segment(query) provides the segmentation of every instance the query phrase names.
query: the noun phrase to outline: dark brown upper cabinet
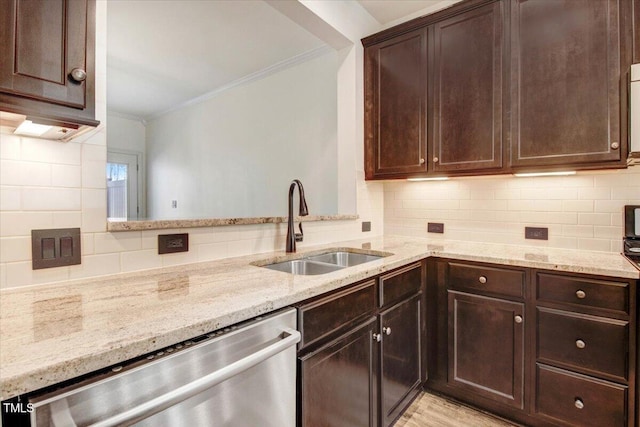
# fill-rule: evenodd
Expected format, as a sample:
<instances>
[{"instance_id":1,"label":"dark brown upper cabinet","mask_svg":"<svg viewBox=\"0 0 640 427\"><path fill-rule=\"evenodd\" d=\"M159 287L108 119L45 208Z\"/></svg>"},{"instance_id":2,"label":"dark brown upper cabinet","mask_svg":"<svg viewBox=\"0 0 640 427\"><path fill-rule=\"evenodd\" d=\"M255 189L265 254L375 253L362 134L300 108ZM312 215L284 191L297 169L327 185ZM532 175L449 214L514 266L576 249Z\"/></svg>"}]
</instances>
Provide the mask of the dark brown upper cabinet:
<instances>
[{"instance_id":1,"label":"dark brown upper cabinet","mask_svg":"<svg viewBox=\"0 0 640 427\"><path fill-rule=\"evenodd\" d=\"M640 57L637 16L640 0L465 0L434 14L414 19L363 39L365 50L365 163L366 179L410 178L424 176L502 174L524 171L618 168L625 167L628 150L628 75L632 57ZM426 98L426 111L420 102Z\"/></svg>"},{"instance_id":2,"label":"dark brown upper cabinet","mask_svg":"<svg viewBox=\"0 0 640 427\"><path fill-rule=\"evenodd\" d=\"M433 130L432 171L444 172L498 169L503 165L503 81L504 34L503 29L503 3L495 2L434 24L434 51Z\"/></svg>"},{"instance_id":3,"label":"dark brown upper cabinet","mask_svg":"<svg viewBox=\"0 0 640 427\"><path fill-rule=\"evenodd\" d=\"M622 78L621 68L629 69L625 45L630 41L621 30L621 14L630 14L630 2L626 0L613 1L607 0L574 1L566 0L545 1L535 0L516 0L511 3L511 133L512 139L511 164L515 168L550 166L560 167L601 162L619 162L626 158L627 150L626 109L622 112L622 105L626 105L626 79Z\"/></svg>"},{"instance_id":4,"label":"dark brown upper cabinet","mask_svg":"<svg viewBox=\"0 0 640 427\"><path fill-rule=\"evenodd\" d=\"M0 70L0 110L17 113L56 124L96 126L100 123L95 120L95 0L2 0L0 4L0 59L2 63Z\"/></svg>"},{"instance_id":5,"label":"dark brown upper cabinet","mask_svg":"<svg viewBox=\"0 0 640 427\"><path fill-rule=\"evenodd\" d=\"M414 173L426 172L427 140L427 118L426 111L427 79L427 33L425 29L420 29L366 48L365 61L365 124L365 170L367 179L397 177Z\"/></svg>"}]
</instances>

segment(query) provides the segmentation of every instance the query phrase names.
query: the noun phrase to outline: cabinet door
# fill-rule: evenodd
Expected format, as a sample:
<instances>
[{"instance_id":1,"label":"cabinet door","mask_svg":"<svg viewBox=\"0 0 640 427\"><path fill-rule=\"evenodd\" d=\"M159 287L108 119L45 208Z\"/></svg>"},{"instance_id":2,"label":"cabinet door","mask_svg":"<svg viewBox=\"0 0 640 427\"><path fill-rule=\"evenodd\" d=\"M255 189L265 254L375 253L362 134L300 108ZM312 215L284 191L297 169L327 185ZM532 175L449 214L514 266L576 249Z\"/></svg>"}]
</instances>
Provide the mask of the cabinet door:
<instances>
[{"instance_id":1,"label":"cabinet door","mask_svg":"<svg viewBox=\"0 0 640 427\"><path fill-rule=\"evenodd\" d=\"M524 304L452 291L448 291L449 334L448 341L448 384L453 387L464 389L484 397L518 408L523 409L524 341Z\"/></svg>"},{"instance_id":2,"label":"cabinet door","mask_svg":"<svg viewBox=\"0 0 640 427\"><path fill-rule=\"evenodd\" d=\"M626 114L621 114L621 91L626 90L626 82L621 82L621 44L626 37L620 30L620 13L627 13L628 1L602 0L577 1L573 0L513 0L511 10L511 72L512 78L511 109L511 165L517 167L553 166L562 167L593 162L618 161L626 150ZM623 4L625 11L619 10Z\"/></svg>"},{"instance_id":3,"label":"cabinet door","mask_svg":"<svg viewBox=\"0 0 640 427\"><path fill-rule=\"evenodd\" d=\"M376 373L378 343L373 339L377 319L372 319L316 351L299 358L300 369L301 393L299 413L300 425L307 427L314 426L333 426L337 427L350 426L377 426L377 414Z\"/></svg>"},{"instance_id":4,"label":"cabinet door","mask_svg":"<svg viewBox=\"0 0 640 427\"><path fill-rule=\"evenodd\" d=\"M421 335L420 320L421 312L420 295L416 295L380 314L380 319L382 343L381 358L381 385L380 394L381 398L382 426L388 426L399 416L416 393L421 382Z\"/></svg>"},{"instance_id":5,"label":"cabinet door","mask_svg":"<svg viewBox=\"0 0 640 427\"><path fill-rule=\"evenodd\" d=\"M431 159L434 171L461 171L500 168L502 164L503 65L503 2L496 2L486 6L463 13L434 25L434 76L433 119L433 155Z\"/></svg>"},{"instance_id":6,"label":"cabinet door","mask_svg":"<svg viewBox=\"0 0 640 427\"><path fill-rule=\"evenodd\" d=\"M2 0L0 6L0 108L4 110L64 123L98 125L94 118L94 75L95 1L88 0ZM76 75L77 79L72 78L72 70L85 72L86 78Z\"/></svg>"},{"instance_id":7,"label":"cabinet door","mask_svg":"<svg viewBox=\"0 0 640 427\"><path fill-rule=\"evenodd\" d=\"M427 33L425 28L383 42L367 48L365 53L365 165L367 178L384 178L390 175L400 176L412 173L426 172L426 132Z\"/></svg>"}]
</instances>

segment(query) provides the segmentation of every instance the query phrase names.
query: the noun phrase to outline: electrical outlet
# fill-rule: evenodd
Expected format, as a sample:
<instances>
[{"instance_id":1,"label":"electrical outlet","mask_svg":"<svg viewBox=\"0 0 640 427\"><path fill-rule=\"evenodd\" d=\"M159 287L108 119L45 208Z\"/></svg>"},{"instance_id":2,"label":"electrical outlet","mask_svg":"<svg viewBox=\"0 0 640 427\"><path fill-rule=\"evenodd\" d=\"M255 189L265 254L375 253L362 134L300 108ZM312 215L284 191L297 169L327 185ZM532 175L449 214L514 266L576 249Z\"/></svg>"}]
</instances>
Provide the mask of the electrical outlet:
<instances>
[{"instance_id":1,"label":"electrical outlet","mask_svg":"<svg viewBox=\"0 0 640 427\"><path fill-rule=\"evenodd\" d=\"M548 228L544 227L525 227L525 239L546 240L548 240Z\"/></svg>"},{"instance_id":2,"label":"electrical outlet","mask_svg":"<svg viewBox=\"0 0 640 427\"><path fill-rule=\"evenodd\" d=\"M367 232L371 231L371 222L369 221L365 221L363 222L362 223L362 232Z\"/></svg>"},{"instance_id":3,"label":"electrical outlet","mask_svg":"<svg viewBox=\"0 0 640 427\"><path fill-rule=\"evenodd\" d=\"M430 233L444 233L444 223L428 223L428 230L426 230Z\"/></svg>"},{"instance_id":4,"label":"electrical outlet","mask_svg":"<svg viewBox=\"0 0 640 427\"><path fill-rule=\"evenodd\" d=\"M158 235L158 254L163 254L181 252L188 252L189 248L189 242L188 233L184 233L180 234L176 234Z\"/></svg>"}]
</instances>

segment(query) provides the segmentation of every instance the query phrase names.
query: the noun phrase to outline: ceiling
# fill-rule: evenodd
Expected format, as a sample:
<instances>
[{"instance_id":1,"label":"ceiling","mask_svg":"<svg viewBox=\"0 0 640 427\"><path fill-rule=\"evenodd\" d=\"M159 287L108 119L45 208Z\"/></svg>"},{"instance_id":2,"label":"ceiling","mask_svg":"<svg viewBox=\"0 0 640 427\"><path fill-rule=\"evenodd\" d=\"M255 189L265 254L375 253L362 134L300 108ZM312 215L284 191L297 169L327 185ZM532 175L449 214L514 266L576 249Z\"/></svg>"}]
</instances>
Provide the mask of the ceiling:
<instances>
[{"instance_id":1,"label":"ceiling","mask_svg":"<svg viewBox=\"0 0 640 427\"><path fill-rule=\"evenodd\" d=\"M107 4L107 103L109 111L133 118L147 120L203 95L216 91L245 77L290 60L294 57L327 48L325 43L263 1L141 0L109 0ZM442 2L441 0L356 0L382 25Z\"/></svg>"},{"instance_id":2,"label":"ceiling","mask_svg":"<svg viewBox=\"0 0 640 427\"><path fill-rule=\"evenodd\" d=\"M367 11L371 15L379 22L383 25L427 8L433 7L442 2L442 0L357 0Z\"/></svg>"}]
</instances>

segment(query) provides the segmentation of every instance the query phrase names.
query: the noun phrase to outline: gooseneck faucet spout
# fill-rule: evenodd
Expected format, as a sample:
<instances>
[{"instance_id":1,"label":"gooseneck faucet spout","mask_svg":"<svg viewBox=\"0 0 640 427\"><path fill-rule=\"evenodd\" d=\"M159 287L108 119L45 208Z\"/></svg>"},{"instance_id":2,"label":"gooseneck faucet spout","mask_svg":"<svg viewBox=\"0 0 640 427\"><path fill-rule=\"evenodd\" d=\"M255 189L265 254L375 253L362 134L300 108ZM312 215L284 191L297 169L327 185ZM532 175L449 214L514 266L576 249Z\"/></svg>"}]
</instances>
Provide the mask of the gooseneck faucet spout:
<instances>
[{"instance_id":1,"label":"gooseneck faucet spout","mask_svg":"<svg viewBox=\"0 0 640 427\"><path fill-rule=\"evenodd\" d=\"M293 206L293 200L294 190L297 184L299 192L299 216L308 216L308 209L304 194L304 189L302 183L295 178L290 185L289 189L288 206L288 225L286 241L286 252L288 253L296 251L296 242L299 242L303 240L303 232L301 222L299 225L300 233L295 233L294 227Z\"/></svg>"}]
</instances>

